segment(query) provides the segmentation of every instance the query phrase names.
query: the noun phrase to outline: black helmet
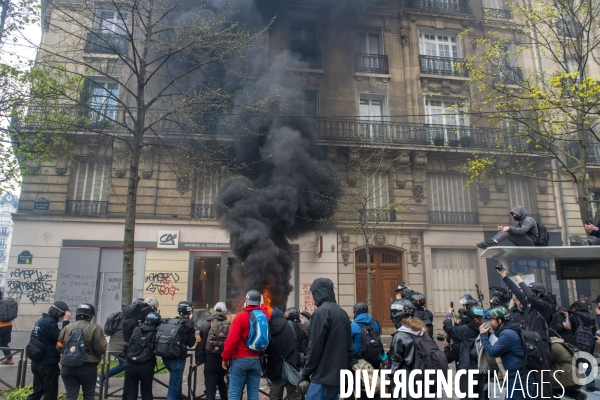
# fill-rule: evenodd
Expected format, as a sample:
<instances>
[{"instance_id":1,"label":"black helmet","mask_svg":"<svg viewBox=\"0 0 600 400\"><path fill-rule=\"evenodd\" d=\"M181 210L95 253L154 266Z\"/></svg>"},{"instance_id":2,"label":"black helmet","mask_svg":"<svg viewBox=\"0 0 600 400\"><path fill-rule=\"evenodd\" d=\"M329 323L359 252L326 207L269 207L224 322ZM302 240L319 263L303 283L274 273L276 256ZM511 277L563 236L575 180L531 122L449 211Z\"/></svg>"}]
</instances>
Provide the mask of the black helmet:
<instances>
[{"instance_id":1,"label":"black helmet","mask_svg":"<svg viewBox=\"0 0 600 400\"><path fill-rule=\"evenodd\" d=\"M546 296L546 290L545 286L541 283L535 282L533 282L528 285L531 290L535 292L537 292L544 296L545 294Z\"/></svg>"},{"instance_id":2,"label":"black helmet","mask_svg":"<svg viewBox=\"0 0 600 400\"><path fill-rule=\"evenodd\" d=\"M155 326L159 326L161 323L161 318L159 314L155 312L149 312L143 324Z\"/></svg>"},{"instance_id":3,"label":"black helmet","mask_svg":"<svg viewBox=\"0 0 600 400\"><path fill-rule=\"evenodd\" d=\"M187 315L191 314L193 309L192 307L192 303L187 301L182 301L178 304L177 309L178 313L183 315Z\"/></svg>"},{"instance_id":4,"label":"black helmet","mask_svg":"<svg viewBox=\"0 0 600 400\"><path fill-rule=\"evenodd\" d=\"M458 310L459 315L459 319L463 322L464 322L469 319L469 317L468 310L462 308Z\"/></svg>"},{"instance_id":5,"label":"black helmet","mask_svg":"<svg viewBox=\"0 0 600 400\"><path fill-rule=\"evenodd\" d=\"M256 306L260 305L261 297L261 293L257 290L253 289L253 290L248 291L246 295L246 304L249 305L256 305Z\"/></svg>"},{"instance_id":6,"label":"black helmet","mask_svg":"<svg viewBox=\"0 0 600 400\"><path fill-rule=\"evenodd\" d=\"M396 289L395 291L396 293L401 292L405 290L410 290L409 286L404 284L398 284Z\"/></svg>"},{"instance_id":7,"label":"black helmet","mask_svg":"<svg viewBox=\"0 0 600 400\"><path fill-rule=\"evenodd\" d=\"M299 320L299 314L300 316L298 309L294 307L289 307L285 312L287 315L286 319L289 320Z\"/></svg>"},{"instance_id":8,"label":"black helmet","mask_svg":"<svg viewBox=\"0 0 600 400\"><path fill-rule=\"evenodd\" d=\"M503 306L497 306L493 308L486 312L487 319L498 319L506 321L509 321L510 319L509 311Z\"/></svg>"},{"instance_id":9,"label":"black helmet","mask_svg":"<svg viewBox=\"0 0 600 400\"><path fill-rule=\"evenodd\" d=\"M411 301L407 299L399 299L391 303L390 308L390 317L395 324L402 319L413 316L415 311L415 307Z\"/></svg>"},{"instance_id":10,"label":"black helmet","mask_svg":"<svg viewBox=\"0 0 600 400\"><path fill-rule=\"evenodd\" d=\"M362 302L359 302L355 304L353 308L354 316L355 317L359 315L364 313L368 313L368 307L366 303Z\"/></svg>"},{"instance_id":11,"label":"black helmet","mask_svg":"<svg viewBox=\"0 0 600 400\"><path fill-rule=\"evenodd\" d=\"M88 303L82 303L77 307L76 312L76 318L82 316L89 317L90 319L94 317L95 315L95 310L94 306Z\"/></svg>"},{"instance_id":12,"label":"black helmet","mask_svg":"<svg viewBox=\"0 0 600 400\"><path fill-rule=\"evenodd\" d=\"M414 292L409 298L409 299L417 309L423 309L426 305L426 297L421 293Z\"/></svg>"},{"instance_id":13,"label":"black helmet","mask_svg":"<svg viewBox=\"0 0 600 400\"><path fill-rule=\"evenodd\" d=\"M415 293L417 293L411 289L407 287L406 288L406 289L401 292L402 299L407 299Z\"/></svg>"},{"instance_id":14,"label":"black helmet","mask_svg":"<svg viewBox=\"0 0 600 400\"><path fill-rule=\"evenodd\" d=\"M144 303L144 299L142 298L137 298L133 300L132 305L137 305L142 304Z\"/></svg>"},{"instance_id":15,"label":"black helmet","mask_svg":"<svg viewBox=\"0 0 600 400\"><path fill-rule=\"evenodd\" d=\"M468 318L472 320L477 317L483 317L484 313L484 311L483 307L478 305L473 305L475 306L471 306L468 311Z\"/></svg>"}]
</instances>

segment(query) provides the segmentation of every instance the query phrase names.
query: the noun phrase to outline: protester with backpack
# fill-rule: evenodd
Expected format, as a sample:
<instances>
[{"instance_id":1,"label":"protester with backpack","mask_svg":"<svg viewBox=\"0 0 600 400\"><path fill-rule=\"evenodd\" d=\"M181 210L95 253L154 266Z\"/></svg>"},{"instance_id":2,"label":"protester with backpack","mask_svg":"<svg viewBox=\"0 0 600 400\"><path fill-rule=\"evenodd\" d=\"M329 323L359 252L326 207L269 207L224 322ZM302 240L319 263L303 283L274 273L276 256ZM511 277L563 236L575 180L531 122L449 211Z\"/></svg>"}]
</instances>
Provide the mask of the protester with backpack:
<instances>
[{"instance_id":1,"label":"protester with backpack","mask_svg":"<svg viewBox=\"0 0 600 400\"><path fill-rule=\"evenodd\" d=\"M300 394L297 389L298 381L301 371L302 366L300 354L300 340L293 322L285 319L283 312L277 308L274 308L270 316L269 324L271 335L271 339L266 350L265 374L270 383L270 400L282 400L284 396L284 388L287 392L287 399L292 400L300 400ZM283 376L283 370L291 373L292 376ZM296 371L289 371L291 367Z\"/></svg>"},{"instance_id":2,"label":"protester with backpack","mask_svg":"<svg viewBox=\"0 0 600 400\"><path fill-rule=\"evenodd\" d=\"M576 345L574 336L572 330L572 324L571 324L569 312L560 306L556 306L549 327L550 336L559 337L564 340L565 343L575 346Z\"/></svg>"},{"instance_id":3,"label":"protester with backpack","mask_svg":"<svg viewBox=\"0 0 600 400\"><path fill-rule=\"evenodd\" d=\"M230 330L225 343L224 350L221 356L222 360L222 368L226 370L230 368L229 399L241 399L244 385L247 384L247 400L257 400L260 387L260 379L262 371L260 360L261 352L267 349L269 341L269 314L266 307L262 302L260 292L254 289L247 292L243 310L236 315L231 324Z\"/></svg>"},{"instance_id":4,"label":"protester with backpack","mask_svg":"<svg viewBox=\"0 0 600 400\"><path fill-rule=\"evenodd\" d=\"M309 330L305 329L307 324L303 324L300 320L300 314L297 308L291 307L285 311L284 316L286 320L291 321L296 329L296 333L300 341L300 346L301 353L305 356L307 352L308 348L308 336Z\"/></svg>"},{"instance_id":5,"label":"protester with backpack","mask_svg":"<svg viewBox=\"0 0 600 400\"><path fill-rule=\"evenodd\" d=\"M11 341L12 329L13 325L12 321L17 318L18 308L17 302L11 298L4 299L1 291L0 294L0 347L7 347ZM14 363L10 350L2 350L5 358L0 364L5 365L13 365Z\"/></svg>"},{"instance_id":6,"label":"protester with backpack","mask_svg":"<svg viewBox=\"0 0 600 400\"><path fill-rule=\"evenodd\" d=\"M316 278L312 284L310 290L317 308L311 316L311 328L309 336L309 342L305 365L302 374L301 386L305 386L304 381L310 382L306 394L305 400L321 400L338 399L340 388L340 370L351 368L353 363L354 355L350 333L350 322L347 313L336 303L333 282L326 278Z\"/></svg>"},{"instance_id":7,"label":"protester with backpack","mask_svg":"<svg viewBox=\"0 0 600 400\"><path fill-rule=\"evenodd\" d=\"M563 339L552 337L551 340L550 375L554 398L559 398L566 396L578 400L587 400L587 395L580 391L582 385L577 385L575 381L573 371L577 374L579 379L584 379L586 374L580 374L576 368L574 371L572 362L576 350L572 349Z\"/></svg>"},{"instance_id":8,"label":"protester with backpack","mask_svg":"<svg viewBox=\"0 0 600 400\"><path fill-rule=\"evenodd\" d=\"M578 302L574 302L570 307L570 320L576 347L581 351L593 354L595 346L595 320L591 313ZM594 379L586 385L586 391L590 392L594 392L597 390ZM592 370L592 365L588 364L586 374L590 374Z\"/></svg>"},{"instance_id":9,"label":"protester with backpack","mask_svg":"<svg viewBox=\"0 0 600 400\"><path fill-rule=\"evenodd\" d=\"M196 344L194 323L190 320L193 311L191 302L185 301L181 301L177 306L177 310L179 315L175 318L168 319L162 322L157 331L155 343L155 351L156 355L162 357L165 366L169 372L169 383L168 387L167 400L183 400L182 387L182 383L185 367L187 355L187 348L191 348Z\"/></svg>"},{"instance_id":10,"label":"protester with backpack","mask_svg":"<svg viewBox=\"0 0 600 400\"><path fill-rule=\"evenodd\" d=\"M498 233L490 240L477 243L477 247L484 249L494 246L507 239L516 246L547 246L549 237L545 227L537 222L531 217L526 215L526 210L521 206L516 206L510 213L515 222L514 227L498 225Z\"/></svg>"},{"instance_id":11,"label":"protester with backpack","mask_svg":"<svg viewBox=\"0 0 600 400\"><path fill-rule=\"evenodd\" d=\"M226 371L222 367L221 355L223 351L226 338L227 338L231 327L231 323L227 318L227 311L226 304L222 302L218 302L214 307L213 315L209 317L207 321L202 324L199 329L200 343L197 344L195 351L196 366L204 364L204 372L205 392L206 400L215 400L217 389L218 388L221 400L228 400L227 385L225 381Z\"/></svg>"},{"instance_id":12,"label":"protester with backpack","mask_svg":"<svg viewBox=\"0 0 600 400\"><path fill-rule=\"evenodd\" d=\"M510 321L510 317L507 309L502 306L497 306L485 313L486 321L490 324L482 324L479 328L482 346L488 355L495 358L500 357L507 377L507 388L522 388L526 390L525 396L521 390L508 390L505 399L524 400L530 398L527 393L534 395L535 391L532 380L527 378L528 370L525 359L526 355L525 348L519 334L522 330L520 325ZM489 335L492 328L497 340L493 345L490 342Z\"/></svg>"},{"instance_id":13,"label":"protester with backpack","mask_svg":"<svg viewBox=\"0 0 600 400\"><path fill-rule=\"evenodd\" d=\"M157 329L161 323L160 315L154 312L150 312L141 326L135 328L133 333L128 343L124 363L125 376L124 387L124 397L134 400L138 398L138 385L141 389L141 394L142 400L153 400L152 385L156 362L155 349L155 340Z\"/></svg>"},{"instance_id":14,"label":"protester with backpack","mask_svg":"<svg viewBox=\"0 0 600 400\"><path fill-rule=\"evenodd\" d=\"M58 395L60 370L59 366L60 356L56 347L61 329L68 325L71 316L68 305L62 301L58 301L49 307L48 313L43 313L41 318L35 324L30 336L30 341L26 347L26 356L31 359L31 369L33 376L33 392L28 396L26 400L38 400L42 398L45 400L56 400ZM61 328L57 325L61 322Z\"/></svg>"},{"instance_id":15,"label":"protester with backpack","mask_svg":"<svg viewBox=\"0 0 600 400\"><path fill-rule=\"evenodd\" d=\"M66 400L77 400L80 387L82 391L84 400L94 400L95 385L97 377L97 367L107 349L107 342L102 327L90 321L95 317L95 310L93 305L86 303L79 305L76 311L76 323L68 325L61 330L56 348L62 353L62 362L61 375L66 391Z\"/></svg>"},{"instance_id":16,"label":"protester with backpack","mask_svg":"<svg viewBox=\"0 0 600 400\"><path fill-rule=\"evenodd\" d=\"M390 348L388 355L391 362L392 375L397 370L402 369L406 370L408 375L414 369L422 370L427 369L433 369L445 374L448 372L448 364L446 356L439 348L435 342L428 336L427 329L420 318L415 318L414 315L416 309L412 301L405 299L402 299L393 301L390 307L390 317L397 330L392 337ZM435 387L430 387L428 392L432 393L435 391Z\"/></svg>"},{"instance_id":17,"label":"protester with backpack","mask_svg":"<svg viewBox=\"0 0 600 400\"><path fill-rule=\"evenodd\" d=\"M483 322L483 308L478 305L474 305L469 308L468 313L469 323L456 326L453 325L452 320L454 309L450 308L443 323L443 328L446 333L454 339L455 345L459 345L459 356L456 365L457 371L461 370L478 369L478 359L475 347L475 341L479 334L479 327ZM463 375L459 381L461 391L465 393L468 391L468 380L466 375Z\"/></svg>"},{"instance_id":18,"label":"protester with backpack","mask_svg":"<svg viewBox=\"0 0 600 400\"><path fill-rule=\"evenodd\" d=\"M416 293L411 294L409 298L413 303L415 307L415 317L421 319L426 327L428 331L429 337L433 338L433 325L434 317L432 312L426 309L426 297L422 293L418 293L414 292Z\"/></svg>"},{"instance_id":19,"label":"protester with backpack","mask_svg":"<svg viewBox=\"0 0 600 400\"><path fill-rule=\"evenodd\" d=\"M135 328L143 323L150 312L158 312L159 302L155 297L151 296L144 300L136 299L131 306L122 306L122 311L123 315L122 320L122 334L124 342L128 342Z\"/></svg>"},{"instance_id":20,"label":"protester with backpack","mask_svg":"<svg viewBox=\"0 0 600 400\"><path fill-rule=\"evenodd\" d=\"M552 298L546 295L546 289L544 285L538 282L533 282L528 285L524 283L520 275L516 275L514 280L507 276L507 271L503 269L497 269L498 273L503 277L503 281L523 306L524 310L523 315L523 330L536 332L542 338L544 351L543 350L544 362L540 369L535 369L536 382L540 383L543 382L543 396L547 397L551 396L550 376L548 372L544 372L542 377L542 370L546 371L549 370L550 347L549 344L549 332L548 330L554 310L552 303Z\"/></svg>"},{"instance_id":21,"label":"protester with backpack","mask_svg":"<svg viewBox=\"0 0 600 400\"><path fill-rule=\"evenodd\" d=\"M358 302L353 306L354 319L351 324L351 334L353 345L354 356L356 360L362 359L366 361L376 369L379 368L381 357L383 353L383 346L380 338L381 330L379 323L373 317L368 314L368 307L366 303L362 302Z\"/></svg>"}]
</instances>

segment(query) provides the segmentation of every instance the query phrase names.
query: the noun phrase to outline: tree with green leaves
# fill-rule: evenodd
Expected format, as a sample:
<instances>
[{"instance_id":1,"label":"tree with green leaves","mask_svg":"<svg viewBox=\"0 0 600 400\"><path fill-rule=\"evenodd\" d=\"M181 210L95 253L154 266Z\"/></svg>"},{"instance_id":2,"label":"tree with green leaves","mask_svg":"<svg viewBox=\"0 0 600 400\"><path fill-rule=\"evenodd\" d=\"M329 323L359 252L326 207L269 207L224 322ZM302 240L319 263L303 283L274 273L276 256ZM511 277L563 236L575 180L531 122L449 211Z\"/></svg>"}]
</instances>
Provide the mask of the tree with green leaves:
<instances>
[{"instance_id":1,"label":"tree with green leaves","mask_svg":"<svg viewBox=\"0 0 600 400\"><path fill-rule=\"evenodd\" d=\"M577 200L582 221L592 220L592 205L586 184L590 164L600 164L600 142L598 113L600 109L599 51L600 47L600 3L587 0L555 0L551 1L534 0L527 2L511 2L510 19L488 20L483 37L473 39L475 54L466 60L477 100L472 106L472 112L480 116L489 126L500 128L502 133L490 141L490 147L507 151L502 155L475 154L467 165L472 178L508 174L526 176L549 182L571 182L577 187ZM600 213L596 212L596 220L600 217Z\"/></svg>"}]
</instances>

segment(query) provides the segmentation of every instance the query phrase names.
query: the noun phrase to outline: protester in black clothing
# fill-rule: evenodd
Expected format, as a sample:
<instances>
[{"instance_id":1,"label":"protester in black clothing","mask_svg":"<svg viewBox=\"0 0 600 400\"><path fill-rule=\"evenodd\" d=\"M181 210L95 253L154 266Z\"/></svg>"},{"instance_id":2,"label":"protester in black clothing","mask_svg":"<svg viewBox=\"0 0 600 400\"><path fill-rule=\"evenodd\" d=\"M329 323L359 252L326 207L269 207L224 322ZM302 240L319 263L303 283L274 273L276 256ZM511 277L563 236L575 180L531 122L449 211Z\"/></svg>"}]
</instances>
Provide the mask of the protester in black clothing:
<instances>
[{"instance_id":1,"label":"protester in black clothing","mask_svg":"<svg viewBox=\"0 0 600 400\"><path fill-rule=\"evenodd\" d=\"M228 400L228 390L225 378L227 371L222 368L222 361L221 357L222 349L218 352L211 352L210 344L208 341L210 331L214 324L221 322L227 321L227 311L226 304L222 302L218 302L214 307L213 315L209 317L207 321L202 324L199 329L200 343L197 344L195 351L196 366L204 364L204 370L205 390L206 400L215 400L218 387L221 400Z\"/></svg>"},{"instance_id":2,"label":"protester in black clothing","mask_svg":"<svg viewBox=\"0 0 600 400\"><path fill-rule=\"evenodd\" d=\"M42 398L45 400L55 400L58 394L60 370L59 366L60 356L56 348L61 329L68 325L71 317L68 305L62 301L58 301L49 307L48 313L42 314L42 318L37 321L30 336L35 336L47 347L41 359L31 361L31 370L33 374L33 392L28 396L26 400L38 400Z\"/></svg>"},{"instance_id":3,"label":"protester in black clothing","mask_svg":"<svg viewBox=\"0 0 600 400\"><path fill-rule=\"evenodd\" d=\"M300 343L295 340L298 339L297 334L294 336L295 327L293 322L286 320L282 311L275 307L271 314L269 322L271 336L271 340L266 350L266 356L267 358L265 371L267 378L271 381L270 400L283 400L284 388L287 392L287 398L290 400L300 400L300 394L295 386L284 380L282 376L283 360L295 367L300 369Z\"/></svg>"},{"instance_id":4,"label":"protester in black clothing","mask_svg":"<svg viewBox=\"0 0 600 400\"><path fill-rule=\"evenodd\" d=\"M468 310L470 323L457 326L452 325L452 317L454 309L450 308L445 320L444 319L443 328L446 333L453 338L455 342L459 345L459 354L457 362L457 371L461 370L478 369L478 364L477 353L474 352L475 340L480 335L479 327L483 322L483 308L478 305L474 305ZM468 391L468 378L466 374L461 377L459 382L460 388L464 394Z\"/></svg>"},{"instance_id":5,"label":"protester in black clothing","mask_svg":"<svg viewBox=\"0 0 600 400\"><path fill-rule=\"evenodd\" d=\"M515 276L516 282L508 276L504 268L497 271L503 278L504 282L524 307L523 324L523 329L536 332L539 334L543 341L545 351L544 356L544 366L542 370L549 370L550 348L548 328L554 309L551 303L552 299L546 296L546 290L543 284L535 282L528 285L524 283L520 275ZM541 370L535 373L536 382L540 383L543 382L543 396L549 398L552 394L552 390L550 384L550 377L548 372L544 372L542 377Z\"/></svg>"},{"instance_id":6,"label":"protester in black clothing","mask_svg":"<svg viewBox=\"0 0 600 400\"><path fill-rule=\"evenodd\" d=\"M150 359L144 362L133 362L130 358L130 354L126 354L124 362L125 377L124 384L124 389L125 397L129 399L138 399L138 385L141 389L141 396L142 400L153 400L152 386L155 366L156 364L156 357L153 352ZM153 341L157 327L161 324L160 315L154 312L147 313L144 323L140 326L135 328L132 337L135 338L137 334L135 330L140 330L143 336L148 338L152 342L148 344L153 346Z\"/></svg>"},{"instance_id":7,"label":"protester in black clothing","mask_svg":"<svg viewBox=\"0 0 600 400\"><path fill-rule=\"evenodd\" d=\"M594 354L595 342L595 320L593 315L578 302L574 302L570 307L571 312L570 319L572 330L574 336L575 344L579 350L590 354ZM595 379L586 385L586 390L589 392L596 392ZM592 365L589 365L586 374L590 374L592 369Z\"/></svg>"},{"instance_id":8,"label":"protester in black clothing","mask_svg":"<svg viewBox=\"0 0 600 400\"><path fill-rule=\"evenodd\" d=\"M428 333L430 337L433 337L433 323L434 317L432 312L426 309L426 299L424 295L416 292L409 296L409 300L411 300L415 307L415 312L414 317L420 319L428 329Z\"/></svg>"},{"instance_id":9,"label":"protester in black clothing","mask_svg":"<svg viewBox=\"0 0 600 400\"><path fill-rule=\"evenodd\" d=\"M302 324L299 317L300 313L298 311L295 307L291 307L285 311L284 316L288 321L292 321L296 329L296 333L301 343L301 352L305 355L308 349L308 332L304 328L306 324Z\"/></svg>"},{"instance_id":10,"label":"protester in black clothing","mask_svg":"<svg viewBox=\"0 0 600 400\"><path fill-rule=\"evenodd\" d=\"M572 325L570 321L569 313L562 307L558 307L557 311L554 314L551 322L549 327L550 329L550 337L555 336L559 337L563 339L565 343L575 346L575 341L572 330ZM569 318L569 322L567 322L567 318Z\"/></svg>"},{"instance_id":11,"label":"protester in black clothing","mask_svg":"<svg viewBox=\"0 0 600 400\"><path fill-rule=\"evenodd\" d=\"M310 318L311 324L308 349L306 360L302 375L302 381L311 381L306 394L306 400L321 398L326 393L330 396L339 395L340 385L340 370L351 368L354 355L350 333L350 323L347 312L336 304L333 281L326 278L318 278L313 281L310 289L317 308Z\"/></svg>"},{"instance_id":12,"label":"protester in black clothing","mask_svg":"<svg viewBox=\"0 0 600 400\"><path fill-rule=\"evenodd\" d=\"M523 326L524 320L524 307L522 303L520 302L516 296L513 296L513 304L509 309L509 314L511 323L512 322L518 323L519 325Z\"/></svg>"},{"instance_id":13,"label":"protester in black clothing","mask_svg":"<svg viewBox=\"0 0 600 400\"><path fill-rule=\"evenodd\" d=\"M444 340L444 353L449 364L452 362L454 362L458 361L460 353L460 343L456 343L449 337Z\"/></svg>"}]
</instances>

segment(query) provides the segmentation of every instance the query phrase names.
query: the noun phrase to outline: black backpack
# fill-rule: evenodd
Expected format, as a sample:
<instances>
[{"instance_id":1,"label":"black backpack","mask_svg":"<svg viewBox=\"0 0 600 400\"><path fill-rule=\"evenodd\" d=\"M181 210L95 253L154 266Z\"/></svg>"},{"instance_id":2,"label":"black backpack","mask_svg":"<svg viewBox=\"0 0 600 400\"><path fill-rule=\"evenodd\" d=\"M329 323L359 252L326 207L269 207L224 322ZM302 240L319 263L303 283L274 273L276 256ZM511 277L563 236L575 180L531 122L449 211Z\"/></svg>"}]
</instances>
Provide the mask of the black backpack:
<instances>
[{"instance_id":1,"label":"black backpack","mask_svg":"<svg viewBox=\"0 0 600 400\"><path fill-rule=\"evenodd\" d=\"M149 361L154 358L155 345L156 329L146 330L142 330L142 327L136 327L127 345L126 357L129 362L136 364L141 364Z\"/></svg>"},{"instance_id":2,"label":"black backpack","mask_svg":"<svg viewBox=\"0 0 600 400\"><path fill-rule=\"evenodd\" d=\"M61 364L65 367L77 367L83 365L89 353L88 352L85 347L83 336L84 331L91 325L88 323L82 328L77 328L74 326L68 339L64 345Z\"/></svg>"},{"instance_id":3,"label":"black backpack","mask_svg":"<svg viewBox=\"0 0 600 400\"><path fill-rule=\"evenodd\" d=\"M415 350L414 355L413 370L420 370L422 371L430 369L440 371L448 378L448 363L446 355L429 336L415 336L411 335L413 340ZM430 385L429 392L434 394L436 391L436 383ZM420 378L425 385L424 379L422 374Z\"/></svg>"},{"instance_id":4,"label":"black backpack","mask_svg":"<svg viewBox=\"0 0 600 400\"><path fill-rule=\"evenodd\" d=\"M584 326L580 318L578 326L574 333L574 337L575 341L577 347L587 352L593 349L595 344L595 337L594 326Z\"/></svg>"},{"instance_id":5,"label":"black backpack","mask_svg":"<svg viewBox=\"0 0 600 400\"><path fill-rule=\"evenodd\" d=\"M524 364L531 370L539 370L544 369L545 365L544 361L545 357L545 353L542 338L537 332L526 330L522 330L518 333L524 346L525 354L523 358L519 357Z\"/></svg>"},{"instance_id":6,"label":"black backpack","mask_svg":"<svg viewBox=\"0 0 600 400\"><path fill-rule=\"evenodd\" d=\"M149 306L142 304L135 304L130 306L122 306L122 328L123 338L125 342L128 342L131 337L133 333L134 329L140 325L142 321L142 312L144 308Z\"/></svg>"},{"instance_id":7,"label":"black backpack","mask_svg":"<svg viewBox=\"0 0 600 400\"><path fill-rule=\"evenodd\" d=\"M185 350L182 341L184 328L183 323L186 320L179 318L172 318L162 323L157 330L155 340L155 351L156 355L169 359L175 359L181 356Z\"/></svg>"},{"instance_id":8,"label":"black backpack","mask_svg":"<svg viewBox=\"0 0 600 400\"><path fill-rule=\"evenodd\" d=\"M25 349L26 357L34 361L40 361L44 356L48 347L39 337L39 327L37 323L36 323L30 335L30 339Z\"/></svg>"},{"instance_id":9,"label":"black backpack","mask_svg":"<svg viewBox=\"0 0 600 400\"><path fill-rule=\"evenodd\" d=\"M548 246L550 237L546 227L542 224L536 221L538 233L538 237L533 238L537 246Z\"/></svg>"},{"instance_id":10,"label":"black backpack","mask_svg":"<svg viewBox=\"0 0 600 400\"><path fill-rule=\"evenodd\" d=\"M8 322L13 320L17 318L18 310L18 304L14 299L10 298L5 298L7 299L0 300L0 322Z\"/></svg>"},{"instance_id":11,"label":"black backpack","mask_svg":"<svg viewBox=\"0 0 600 400\"><path fill-rule=\"evenodd\" d=\"M104 331L105 336L112 336L117 330L120 321L122 320L123 316L123 312L117 312L109 315L109 317L107 318L103 329Z\"/></svg>"},{"instance_id":12,"label":"black backpack","mask_svg":"<svg viewBox=\"0 0 600 400\"><path fill-rule=\"evenodd\" d=\"M375 328L375 319L373 318L369 324L365 324L357 322L361 327L361 343L362 345L358 355L360 359L363 359L376 368L379 366L380 361L380 357L383 352L383 346L380 337Z\"/></svg>"}]
</instances>

